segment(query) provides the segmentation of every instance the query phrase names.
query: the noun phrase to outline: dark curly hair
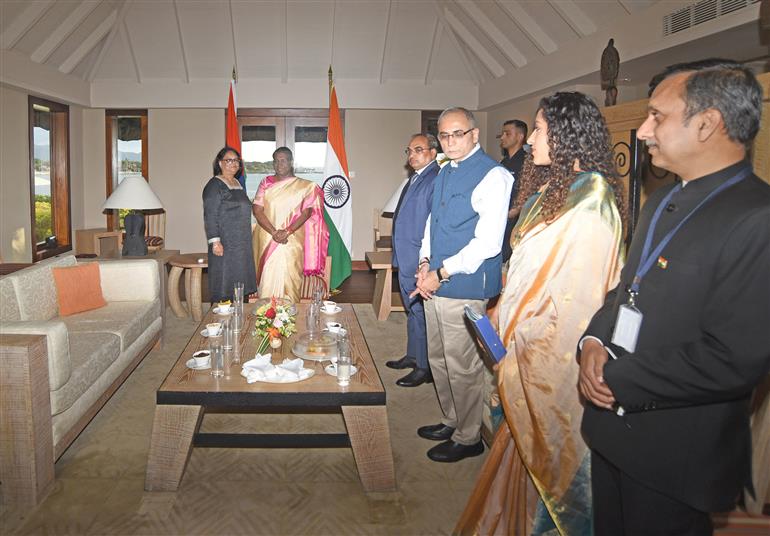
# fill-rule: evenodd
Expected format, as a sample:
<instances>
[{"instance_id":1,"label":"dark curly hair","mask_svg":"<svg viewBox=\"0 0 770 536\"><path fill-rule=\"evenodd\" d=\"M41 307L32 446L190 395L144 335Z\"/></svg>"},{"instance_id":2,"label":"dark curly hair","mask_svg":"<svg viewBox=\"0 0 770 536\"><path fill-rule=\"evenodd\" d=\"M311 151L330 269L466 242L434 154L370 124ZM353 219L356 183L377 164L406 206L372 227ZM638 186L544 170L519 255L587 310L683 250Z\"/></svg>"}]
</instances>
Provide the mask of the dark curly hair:
<instances>
[{"instance_id":1,"label":"dark curly hair","mask_svg":"<svg viewBox=\"0 0 770 536\"><path fill-rule=\"evenodd\" d=\"M558 92L541 100L538 106L547 124L550 165L540 166L534 164L530 154L523 165L520 189L516 201L516 207L522 207L528 198L537 192L544 184L550 183L541 202L543 215L546 221L552 221L565 204L570 188L577 174L574 170L574 164L577 159L584 172L597 172L603 175L613 191L621 219L626 220L626 209L623 188L615 166L608 129L599 109L591 98L580 92Z\"/></svg>"}]
</instances>

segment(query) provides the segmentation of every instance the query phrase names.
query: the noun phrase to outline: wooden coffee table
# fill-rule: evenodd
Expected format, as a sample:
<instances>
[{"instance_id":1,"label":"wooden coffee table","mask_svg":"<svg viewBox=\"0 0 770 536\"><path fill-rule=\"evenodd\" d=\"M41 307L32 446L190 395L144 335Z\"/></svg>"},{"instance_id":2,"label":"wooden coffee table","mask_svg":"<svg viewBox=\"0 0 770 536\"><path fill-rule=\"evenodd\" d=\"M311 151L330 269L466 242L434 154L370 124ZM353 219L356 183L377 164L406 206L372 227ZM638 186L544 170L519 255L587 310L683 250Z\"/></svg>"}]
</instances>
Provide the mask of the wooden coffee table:
<instances>
[{"instance_id":1,"label":"wooden coffee table","mask_svg":"<svg viewBox=\"0 0 770 536\"><path fill-rule=\"evenodd\" d=\"M349 331L353 355L358 370L347 387L337 386L336 378L326 374L320 364L311 361L305 365L316 369L314 376L302 382L279 384L257 382L249 385L240 374L240 365L232 365L229 377L214 378L208 370L196 371L187 368L185 363L196 350L207 348L207 341L197 330L156 393L155 413L145 483L146 491L172 491L178 488L193 447L253 447L266 448L351 447L365 492L395 490L395 478L386 407L386 394L351 304L340 304L343 310L332 317L321 316L343 323ZM212 409L277 413L342 413L347 430L347 434L240 434L198 433L205 412ZM253 304L246 304L247 317L242 336L242 363L255 355L256 343L251 334ZM290 353L294 342L289 338L273 355L273 363L278 364L286 357L295 357ZM299 304L297 317L298 329L303 332L307 304ZM210 310L200 327L214 320L215 315Z\"/></svg>"}]
</instances>

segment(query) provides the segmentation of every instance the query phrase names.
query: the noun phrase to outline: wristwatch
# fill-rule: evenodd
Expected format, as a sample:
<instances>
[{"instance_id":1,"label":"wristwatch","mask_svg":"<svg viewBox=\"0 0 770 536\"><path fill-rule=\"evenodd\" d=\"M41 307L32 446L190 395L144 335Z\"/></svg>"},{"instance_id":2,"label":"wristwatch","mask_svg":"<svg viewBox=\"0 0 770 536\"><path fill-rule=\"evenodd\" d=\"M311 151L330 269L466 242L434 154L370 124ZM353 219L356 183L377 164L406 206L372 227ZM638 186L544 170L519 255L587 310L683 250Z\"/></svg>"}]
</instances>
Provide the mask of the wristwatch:
<instances>
[{"instance_id":1,"label":"wristwatch","mask_svg":"<svg viewBox=\"0 0 770 536\"><path fill-rule=\"evenodd\" d=\"M450 276L444 266L442 265L437 271L437 275L439 279L439 283L443 284L444 283L449 282L450 278ZM444 275L442 275L442 270L443 272Z\"/></svg>"}]
</instances>

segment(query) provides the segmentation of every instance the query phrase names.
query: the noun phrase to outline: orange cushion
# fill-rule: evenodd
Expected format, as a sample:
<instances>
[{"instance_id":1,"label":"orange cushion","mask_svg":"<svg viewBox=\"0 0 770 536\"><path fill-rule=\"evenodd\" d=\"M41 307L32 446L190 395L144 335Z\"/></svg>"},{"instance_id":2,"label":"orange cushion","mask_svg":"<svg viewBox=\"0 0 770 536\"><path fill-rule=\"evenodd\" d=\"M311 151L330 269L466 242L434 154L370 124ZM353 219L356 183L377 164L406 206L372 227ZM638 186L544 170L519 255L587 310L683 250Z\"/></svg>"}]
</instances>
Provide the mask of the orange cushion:
<instances>
[{"instance_id":1,"label":"orange cushion","mask_svg":"<svg viewBox=\"0 0 770 536\"><path fill-rule=\"evenodd\" d=\"M66 316L102 307L106 305L102 292L100 280L100 268L98 263L81 263L71 267L56 267L52 268L53 275L57 291L60 316Z\"/></svg>"}]
</instances>

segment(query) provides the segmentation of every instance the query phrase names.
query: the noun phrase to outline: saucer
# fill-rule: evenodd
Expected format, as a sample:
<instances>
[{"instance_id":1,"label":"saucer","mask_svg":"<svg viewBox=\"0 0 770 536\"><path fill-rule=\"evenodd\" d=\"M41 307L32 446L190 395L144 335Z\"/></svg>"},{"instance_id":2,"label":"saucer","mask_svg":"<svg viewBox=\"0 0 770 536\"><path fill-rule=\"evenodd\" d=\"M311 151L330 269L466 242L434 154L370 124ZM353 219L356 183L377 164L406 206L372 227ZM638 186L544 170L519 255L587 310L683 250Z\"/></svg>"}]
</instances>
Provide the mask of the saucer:
<instances>
[{"instance_id":1,"label":"saucer","mask_svg":"<svg viewBox=\"0 0 770 536\"><path fill-rule=\"evenodd\" d=\"M332 376L337 376L336 365L337 364L330 364L323 368L324 369L326 373ZM351 365L350 374L350 376L352 376L356 373L358 369L355 365Z\"/></svg>"},{"instance_id":2,"label":"saucer","mask_svg":"<svg viewBox=\"0 0 770 536\"><path fill-rule=\"evenodd\" d=\"M342 311L342 310L341 306L337 305L333 311L329 311L325 309L321 308L320 311L324 314L330 315L335 314L336 314Z\"/></svg>"},{"instance_id":3,"label":"saucer","mask_svg":"<svg viewBox=\"0 0 770 536\"><path fill-rule=\"evenodd\" d=\"M193 357L186 362L186 366L191 369L194 370L207 370L211 368L211 363L209 358L209 362L205 365L201 366L196 366Z\"/></svg>"},{"instance_id":4,"label":"saucer","mask_svg":"<svg viewBox=\"0 0 770 536\"><path fill-rule=\"evenodd\" d=\"M209 337L208 330L207 328L203 328L205 329L201 330L200 335L204 337Z\"/></svg>"},{"instance_id":5,"label":"saucer","mask_svg":"<svg viewBox=\"0 0 770 536\"><path fill-rule=\"evenodd\" d=\"M213 308L213 312L216 314L225 315L230 315L234 311L234 307L231 306L225 309L226 308L221 308L217 306Z\"/></svg>"}]
</instances>

